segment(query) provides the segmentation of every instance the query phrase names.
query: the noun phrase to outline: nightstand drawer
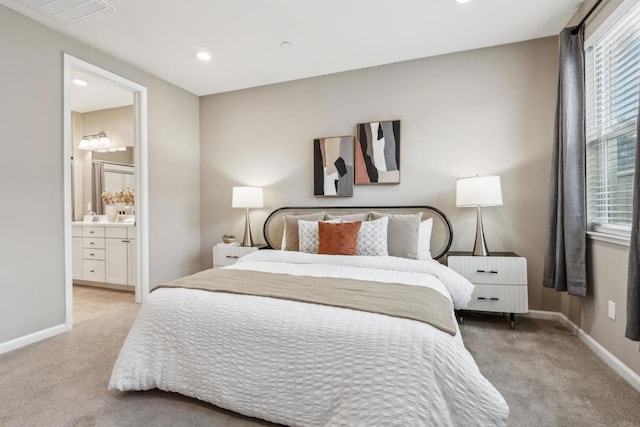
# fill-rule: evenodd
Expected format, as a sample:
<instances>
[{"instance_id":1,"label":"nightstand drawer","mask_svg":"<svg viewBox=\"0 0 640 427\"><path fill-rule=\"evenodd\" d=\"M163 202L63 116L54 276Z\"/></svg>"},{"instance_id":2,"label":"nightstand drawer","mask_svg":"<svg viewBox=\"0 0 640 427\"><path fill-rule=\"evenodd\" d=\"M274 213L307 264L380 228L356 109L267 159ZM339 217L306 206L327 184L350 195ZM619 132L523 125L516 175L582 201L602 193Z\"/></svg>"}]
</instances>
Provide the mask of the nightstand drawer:
<instances>
[{"instance_id":1,"label":"nightstand drawer","mask_svg":"<svg viewBox=\"0 0 640 427\"><path fill-rule=\"evenodd\" d=\"M242 255L222 254L217 255L219 256L214 256L214 267L222 267L235 264L237 261L241 256Z\"/></svg>"},{"instance_id":2,"label":"nightstand drawer","mask_svg":"<svg viewBox=\"0 0 640 427\"><path fill-rule=\"evenodd\" d=\"M504 257L450 256L448 260L448 266L475 284L517 285L526 286L527 282L527 270L526 259L521 257Z\"/></svg>"},{"instance_id":3,"label":"nightstand drawer","mask_svg":"<svg viewBox=\"0 0 640 427\"><path fill-rule=\"evenodd\" d=\"M214 268L222 267L234 264L243 256L249 254L258 250L257 247L229 246L216 245L213 249L213 262Z\"/></svg>"},{"instance_id":4,"label":"nightstand drawer","mask_svg":"<svg viewBox=\"0 0 640 427\"><path fill-rule=\"evenodd\" d=\"M520 313L524 313L528 312L528 295L526 286L490 285L477 284L475 287L471 300L465 310L472 310L498 312Z\"/></svg>"}]
</instances>

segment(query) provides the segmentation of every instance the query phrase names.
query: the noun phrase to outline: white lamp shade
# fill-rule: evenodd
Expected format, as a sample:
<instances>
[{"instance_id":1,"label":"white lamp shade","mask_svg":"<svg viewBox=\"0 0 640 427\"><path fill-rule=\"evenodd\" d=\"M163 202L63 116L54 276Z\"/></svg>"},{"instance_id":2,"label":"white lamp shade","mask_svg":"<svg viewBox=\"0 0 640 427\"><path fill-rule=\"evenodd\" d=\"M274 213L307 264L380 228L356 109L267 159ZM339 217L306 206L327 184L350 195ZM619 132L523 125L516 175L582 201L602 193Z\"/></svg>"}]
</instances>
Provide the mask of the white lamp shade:
<instances>
[{"instance_id":1,"label":"white lamp shade","mask_svg":"<svg viewBox=\"0 0 640 427\"><path fill-rule=\"evenodd\" d=\"M457 180L456 187L456 206L461 207L494 206L503 205L500 176L477 176L475 177L465 178Z\"/></svg>"},{"instance_id":2,"label":"white lamp shade","mask_svg":"<svg viewBox=\"0 0 640 427\"><path fill-rule=\"evenodd\" d=\"M232 206L234 208L263 208L263 189L259 187L233 187Z\"/></svg>"}]
</instances>

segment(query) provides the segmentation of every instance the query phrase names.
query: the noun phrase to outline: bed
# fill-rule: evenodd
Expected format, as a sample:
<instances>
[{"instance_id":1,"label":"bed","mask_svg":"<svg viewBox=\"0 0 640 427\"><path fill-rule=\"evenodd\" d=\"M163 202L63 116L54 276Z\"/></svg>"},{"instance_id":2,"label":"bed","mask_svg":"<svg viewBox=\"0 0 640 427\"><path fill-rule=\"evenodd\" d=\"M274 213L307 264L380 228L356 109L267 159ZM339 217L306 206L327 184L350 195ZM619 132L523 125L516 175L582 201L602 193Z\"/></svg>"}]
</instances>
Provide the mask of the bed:
<instances>
[{"instance_id":1,"label":"bed","mask_svg":"<svg viewBox=\"0 0 640 427\"><path fill-rule=\"evenodd\" d=\"M468 281L434 259L413 259L386 255L330 255L278 249L287 241L283 236L284 217L326 210L315 208L286 208L273 212L265 223L265 238L272 249L258 251L223 269L206 271L159 286L149 296L138 315L115 364L109 386L118 391L158 389L187 395L248 416L292 426L313 426L396 425L401 426L464 425L505 426L509 410L502 396L481 374L470 353L465 348L452 310L466 306L474 288ZM395 208L337 208L326 211L325 216L348 218L374 210L399 216L419 212L423 222L431 218L430 254L438 259L450 248L451 228L446 216L436 209L422 206ZM369 292L384 292L384 298L372 297L388 311L374 312L348 305L318 300L324 287L332 285L356 290L357 300ZM315 286L300 293L302 299L273 297L270 283L279 288ZM253 294L241 293L247 277L270 289ZM424 302L428 319L413 317L412 306L420 307ZM227 288L210 290L207 286L221 286L227 280ZM392 302L406 291L408 300ZM422 300L422 294L435 297L431 303ZM332 289L328 298L337 296Z\"/></svg>"}]
</instances>

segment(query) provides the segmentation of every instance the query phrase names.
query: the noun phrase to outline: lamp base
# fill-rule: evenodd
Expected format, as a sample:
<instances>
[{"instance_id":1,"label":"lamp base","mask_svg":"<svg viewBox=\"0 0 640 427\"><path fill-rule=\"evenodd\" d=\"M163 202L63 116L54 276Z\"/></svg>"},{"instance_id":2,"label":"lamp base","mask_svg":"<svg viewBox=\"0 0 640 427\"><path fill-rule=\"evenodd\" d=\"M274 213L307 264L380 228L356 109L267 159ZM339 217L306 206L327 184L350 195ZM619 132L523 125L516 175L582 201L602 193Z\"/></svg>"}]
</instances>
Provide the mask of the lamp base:
<instances>
[{"instance_id":1,"label":"lamp base","mask_svg":"<svg viewBox=\"0 0 640 427\"><path fill-rule=\"evenodd\" d=\"M489 253L487 247L483 230L482 213L481 207L479 205L477 208L477 222L475 242L473 250L473 256L489 256Z\"/></svg>"},{"instance_id":2,"label":"lamp base","mask_svg":"<svg viewBox=\"0 0 640 427\"><path fill-rule=\"evenodd\" d=\"M244 247L249 247L253 246L253 241L251 233L250 221L249 216L249 210L247 207L246 209L245 226L244 235L242 243L243 248Z\"/></svg>"}]
</instances>

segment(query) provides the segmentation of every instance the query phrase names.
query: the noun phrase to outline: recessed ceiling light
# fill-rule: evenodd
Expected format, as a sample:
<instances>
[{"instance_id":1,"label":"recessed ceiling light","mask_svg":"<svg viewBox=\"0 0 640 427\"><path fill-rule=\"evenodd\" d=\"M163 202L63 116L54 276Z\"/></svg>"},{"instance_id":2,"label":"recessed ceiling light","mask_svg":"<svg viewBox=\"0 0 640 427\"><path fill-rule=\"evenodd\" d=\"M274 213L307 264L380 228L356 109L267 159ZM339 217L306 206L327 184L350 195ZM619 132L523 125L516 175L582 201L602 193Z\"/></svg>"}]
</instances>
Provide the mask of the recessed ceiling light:
<instances>
[{"instance_id":1,"label":"recessed ceiling light","mask_svg":"<svg viewBox=\"0 0 640 427\"><path fill-rule=\"evenodd\" d=\"M280 45L281 47L282 48L288 48L292 46L292 43L288 41L283 41L283 43L282 41Z\"/></svg>"},{"instance_id":2,"label":"recessed ceiling light","mask_svg":"<svg viewBox=\"0 0 640 427\"><path fill-rule=\"evenodd\" d=\"M207 61L211 60L211 54L205 51L198 51L196 54L197 58L202 61Z\"/></svg>"},{"instance_id":3,"label":"recessed ceiling light","mask_svg":"<svg viewBox=\"0 0 640 427\"><path fill-rule=\"evenodd\" d=\"M462 4L470 2L472 0L456 0L458 4L459 3Z\"/></svg>"},{"instance_id":4,"label":"recessed ceiling light","mask_svg":"<svg viewBox=\"0 0 640 427\"><path fill-rule=\"evenodd\" d=\"M84 87L88 85L88 82L84 80L78 78L74 78L76 79L73 79L73 83L79 86Z\"/></svg>"}]
</instances>

